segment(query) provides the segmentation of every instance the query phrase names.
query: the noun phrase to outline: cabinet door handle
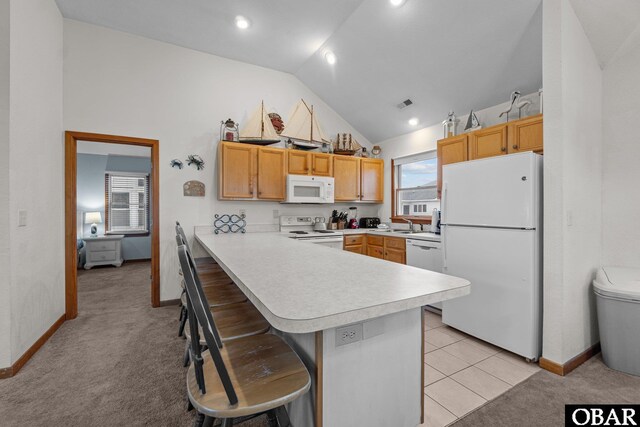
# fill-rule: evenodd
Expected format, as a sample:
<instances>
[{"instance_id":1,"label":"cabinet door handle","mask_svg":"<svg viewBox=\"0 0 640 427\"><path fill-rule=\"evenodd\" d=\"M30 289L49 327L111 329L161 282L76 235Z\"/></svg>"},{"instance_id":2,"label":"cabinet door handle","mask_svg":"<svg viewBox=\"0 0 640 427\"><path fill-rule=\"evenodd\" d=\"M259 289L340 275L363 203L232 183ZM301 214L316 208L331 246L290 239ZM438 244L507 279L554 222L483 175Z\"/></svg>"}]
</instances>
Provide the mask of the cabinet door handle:
<instances>
[{"instance_id":1,"label":"cabinet door handle","mask_svg":"<svg viewBox=\"0 0 640 427\"><path fill-rule=\"evenodd\" d=\"M515 143L512 147L514 149L518 149L518 147Z\"/></svg>"},{"instance_id":2,"label":"cabinet door handle","mask_svg":"<svg viewBox=\"0 0 640 427\"><path fill-rule=\"evenodd\" d=\"M504 147L501 147L501 151L504 152L506 151L506 147L502 146Z\"/></svg>"}]
</instances>

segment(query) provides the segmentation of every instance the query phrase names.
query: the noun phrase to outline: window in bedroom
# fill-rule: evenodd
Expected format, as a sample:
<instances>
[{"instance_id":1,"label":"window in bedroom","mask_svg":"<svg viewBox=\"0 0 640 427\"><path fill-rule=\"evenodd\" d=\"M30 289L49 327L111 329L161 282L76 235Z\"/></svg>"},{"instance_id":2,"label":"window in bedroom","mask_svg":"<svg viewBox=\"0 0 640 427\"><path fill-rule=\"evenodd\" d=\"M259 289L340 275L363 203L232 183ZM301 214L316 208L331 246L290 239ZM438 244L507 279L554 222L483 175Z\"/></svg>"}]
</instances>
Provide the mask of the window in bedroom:
<instances>
[{"instance_id":1,"label":"window in bedroom","mask_svg":"<svg viewBox=\"0 0 640 427\"><path fill-rule=\"evenodd\" d=\"M105 234L149 234L149 174L117 173L105 173Z\"/></svg>"}]
</instances>

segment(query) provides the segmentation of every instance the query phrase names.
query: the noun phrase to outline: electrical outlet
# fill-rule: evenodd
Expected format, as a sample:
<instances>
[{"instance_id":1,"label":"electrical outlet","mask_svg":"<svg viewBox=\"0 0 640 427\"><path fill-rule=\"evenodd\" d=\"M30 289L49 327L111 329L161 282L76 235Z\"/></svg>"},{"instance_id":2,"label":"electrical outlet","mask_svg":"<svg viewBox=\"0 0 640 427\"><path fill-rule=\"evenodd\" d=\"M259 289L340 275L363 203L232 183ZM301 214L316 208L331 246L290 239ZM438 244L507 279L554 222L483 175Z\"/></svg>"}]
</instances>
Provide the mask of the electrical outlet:
<instances>
[{"instance_id":1,"label":"electrical outlet","mask_svg":"<svg viewBox=\"0 0 640 427\"><path fill-rule=\"evenodd\" d=\"M246 216L246 209L240 209L239 211L239 215L242 216L242 215Z\"/></svg>"},{"instance_id":2,"label":"electrical outlet","mask_svg":"<svg viewBox=\"0 0 640 427\"><path fill-rule=\"evenodd\" d=\"M336 347L344 345L353 343L362 340L363 334L363 324L361 323L354 324L341 327L336 329Z\"/></svg>"}]
</instances>

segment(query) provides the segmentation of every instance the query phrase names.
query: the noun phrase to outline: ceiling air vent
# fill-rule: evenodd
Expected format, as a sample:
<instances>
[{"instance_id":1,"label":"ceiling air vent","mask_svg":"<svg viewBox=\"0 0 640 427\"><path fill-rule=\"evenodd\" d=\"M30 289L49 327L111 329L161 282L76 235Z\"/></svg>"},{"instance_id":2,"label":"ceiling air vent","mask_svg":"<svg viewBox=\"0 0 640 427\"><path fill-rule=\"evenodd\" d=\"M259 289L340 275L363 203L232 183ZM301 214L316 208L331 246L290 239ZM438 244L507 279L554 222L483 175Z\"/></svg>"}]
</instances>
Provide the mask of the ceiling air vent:
<instances>
[{"instance_id":1,"label":"ceiling air vent","mask_svg":"<svg viewBox=\"0 0 640 427\"><path fill-rule=\"evenodd\" d=\"M404 101L397 105L398 108L402 110L403 109L407 107L408 107L414 103L409 99L404 100Z\"/></svg>"}]
</instances>

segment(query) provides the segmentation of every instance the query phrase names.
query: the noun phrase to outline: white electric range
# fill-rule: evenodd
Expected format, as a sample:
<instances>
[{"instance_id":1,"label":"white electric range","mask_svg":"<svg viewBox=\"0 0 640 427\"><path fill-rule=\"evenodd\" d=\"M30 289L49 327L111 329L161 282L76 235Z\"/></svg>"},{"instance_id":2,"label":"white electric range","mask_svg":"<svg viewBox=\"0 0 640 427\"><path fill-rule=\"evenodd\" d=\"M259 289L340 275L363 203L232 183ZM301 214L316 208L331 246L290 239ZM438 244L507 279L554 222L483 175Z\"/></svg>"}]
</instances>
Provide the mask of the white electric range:
<instances>
[{"instance_id":1,"label":"white electric range","mask_svg":"<svg viewBox=\"0 0 640 427\"><path fill-rule=\"evenodd\" d=\"M327 222L325 218L321 216L296 216L284 215L280 217L280 231L288 237L298 240L326 246L339 249L343 248L343 238L342 233L329 230L315 230L317 223Z\"/></svg>"}]
</instances>

